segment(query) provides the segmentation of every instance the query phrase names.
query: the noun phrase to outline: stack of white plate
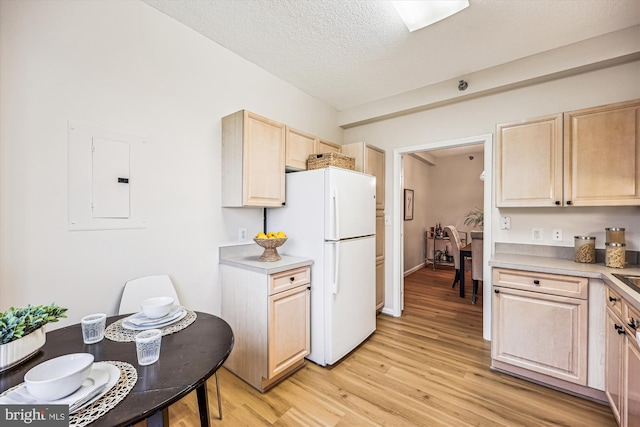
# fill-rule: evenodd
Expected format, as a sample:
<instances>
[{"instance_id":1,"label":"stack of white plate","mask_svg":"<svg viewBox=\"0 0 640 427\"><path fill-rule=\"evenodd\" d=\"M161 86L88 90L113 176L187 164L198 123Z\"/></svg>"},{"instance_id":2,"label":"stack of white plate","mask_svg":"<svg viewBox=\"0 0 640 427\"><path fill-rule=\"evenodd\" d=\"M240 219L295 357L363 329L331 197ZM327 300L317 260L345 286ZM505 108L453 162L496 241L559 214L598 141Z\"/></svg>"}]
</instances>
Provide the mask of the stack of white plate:
<instances>
[{"instance_id":1,"label":"stack of white plate","mask_svg":"<svg viewBox=\"0 0 640 427\"><path fill-rule=\"evenodd\" d=\"M168 314L159 318L149 318L144 313L140 312L125 318L122 323L123 329L134 330L142 330L159 328L167 326L180 320L187 315L187 310L183 307L178 305L174 305Z\"/></svg>"},{"instance_id":2,"label":"stack of white plate","mask_svg":"<svg viewBox=\"0 0 640 427\"><path fill-rule=\"evenodd\" d=\"M29 393L27 387L24 383L15 389L0 398L0 405L5 404L62 404L70 406L70 414L75 413L99 399L106 393L116 384L120 377L120 371L118 367L112 364L101 362L95 362L92 366L90 373L79 388L72 393L66 396L56 400L43 400L35 397Z\"/></svg>"}]
</instances>

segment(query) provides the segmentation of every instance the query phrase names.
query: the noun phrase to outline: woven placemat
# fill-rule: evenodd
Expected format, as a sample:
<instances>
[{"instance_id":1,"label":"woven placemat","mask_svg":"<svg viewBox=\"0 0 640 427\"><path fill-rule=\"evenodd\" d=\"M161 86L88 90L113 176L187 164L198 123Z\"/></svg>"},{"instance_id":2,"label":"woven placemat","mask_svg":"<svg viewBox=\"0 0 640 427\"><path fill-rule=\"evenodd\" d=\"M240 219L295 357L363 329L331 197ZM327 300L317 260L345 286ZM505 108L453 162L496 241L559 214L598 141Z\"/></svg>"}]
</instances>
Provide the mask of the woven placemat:
<instances>
[{"instance_id":1,"label":"woven placemat","mask_svg":"<svg viewBox=\"0 0 640 427\"><path fill-rule=\"evenodd\" d=\"M138 376L136 368L127 362L113 361L107 361L103 362L114 365L120 369L120 377L117 383L106 393L101 398L74 414L70 415L69 420L70 427L82 427L94 421L105 414L125 398L133 388L137 382Z\"/></svg>"},{"instance_id":2,"label":"woven placemat","mask_svg":"<svg viewBox=\"0 0 640 427\"><path fill-rule=\"evenodd\" d=\"M135 337L141 330L133 330L125 329L122 325L123 318L107 326L105 330L105 337L113 341L124 342L131 342L135 341ZM186 328L195 321L197 317L196 313L190 310L186 310L187 312L186 316L180 320L174 323L158 329L162 331L163 336L174 333Z\"/></svg>"},{"instance_id":3,"label":"woven placemat","mask_svg":"<svg viewBox=\"0 0 640 427\"><path fill-rule=\"evenodd\" d=\"M94 402L76 413L69 416L69 427L83 427L99 418L113 408L127 396L136 384L138 377L136 368L127 362L115 361L104 361L101 363L106 363L114 365L120 370L120 377L114 386L102 396ZM22 386L25 383L21 383L1 393L0 396L4 396L17 388Z\"/></svg>"}]
</instances>

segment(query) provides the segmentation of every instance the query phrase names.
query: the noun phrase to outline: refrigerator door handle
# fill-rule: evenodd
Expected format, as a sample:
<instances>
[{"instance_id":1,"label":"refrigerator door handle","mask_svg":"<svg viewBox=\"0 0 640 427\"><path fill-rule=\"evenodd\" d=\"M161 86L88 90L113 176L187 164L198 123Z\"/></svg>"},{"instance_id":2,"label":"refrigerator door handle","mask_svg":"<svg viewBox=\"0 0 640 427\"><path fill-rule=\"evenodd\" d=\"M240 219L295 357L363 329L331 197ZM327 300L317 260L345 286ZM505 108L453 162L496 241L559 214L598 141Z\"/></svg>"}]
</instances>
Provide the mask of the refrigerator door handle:
<instances>
[{"instance_id":1,"label":"refrigerator door handle","mask_svg":"<svg viewBox=\"0 0 640 427\"><path fill-rule=\"evenodd\" d=\"M340 247L337 242L333 243L334 249L333 254L334 252L334 260L333 264L334 268L333 275L332 285L331 289L333 294L337 294L338 292L339 265L339 260L340 258L339 253Z\"/></svg>"},{"instance_id":2,"label":"refrigerator door handle","mask_svg":"<svg viewBox=\"0 0 640 427\"><path fill-rule=\"evenodd\" d=\"M334 226L334 232L333 239L338 240L340 235L340 231L339 227L340 221L340 216L339 203L338 190L335 186L332 189L332 196L334 203L333 202L334 210L333 214Z\"/></svg>"}]
</instances>

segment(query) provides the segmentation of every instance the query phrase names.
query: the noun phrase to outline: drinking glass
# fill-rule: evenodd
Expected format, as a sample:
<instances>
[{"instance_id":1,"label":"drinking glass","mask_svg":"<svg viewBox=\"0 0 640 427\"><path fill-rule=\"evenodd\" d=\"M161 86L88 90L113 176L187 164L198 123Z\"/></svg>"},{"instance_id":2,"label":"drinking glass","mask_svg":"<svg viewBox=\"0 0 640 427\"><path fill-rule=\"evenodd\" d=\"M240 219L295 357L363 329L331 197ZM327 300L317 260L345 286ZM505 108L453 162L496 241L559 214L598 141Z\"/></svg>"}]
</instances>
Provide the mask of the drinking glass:
<instances>
[{"instance_id":1,"label":"drinking glass","mask_svg":"<svg viewBox=\"0 0 640 427\"><path fill-rule=\"evenodd\" d=\"M91 344L99 342L104 338L104 334L106 322L106 314L102 313L97 313L86 316L81 319L81 325L83 337L84 344Z\"/></svg>"},{"instance_id":2,"label":"drinking glass","mask_svg":"<svg viewBox=\"0 0 640 427\"><path fill-rule=\"evenodd\" d=\"M159 358L160 353L162 332L158 329L151 329L138 333L135 337L137 356L139 365L148 365L156 362Z\"/></svg>"}]
</instances>

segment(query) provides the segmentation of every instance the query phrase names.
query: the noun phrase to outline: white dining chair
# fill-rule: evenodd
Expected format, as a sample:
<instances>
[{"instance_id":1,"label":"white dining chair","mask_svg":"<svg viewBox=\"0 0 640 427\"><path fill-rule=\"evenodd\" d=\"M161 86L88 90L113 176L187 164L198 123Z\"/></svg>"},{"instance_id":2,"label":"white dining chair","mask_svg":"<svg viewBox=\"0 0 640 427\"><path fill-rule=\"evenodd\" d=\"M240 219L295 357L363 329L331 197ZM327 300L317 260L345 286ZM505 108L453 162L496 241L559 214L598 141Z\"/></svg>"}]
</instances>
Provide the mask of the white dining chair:
<instances>
[{"instance_id":1,"label":"white dining chair","mask_svg":"<svg viewBox=\"0 0 640 427\"><path fill-rule=\"evenodd\" d=\"M174 298L175 304L180 304L178 296L172 281L168 275L155 275L137 278L126 282L121 298L118 313L121 314L134 313L140 311L140 302L147 298L159 296L169 296ZM214 374L215 378L219 418L222 419L221 400L219 388L219 382L217 370ZM206 398L206 394L201 395L198 391L198 400Z\"/></svg>"},{"instance_id":2,"label":"white dining chair","mask_svg":"<svg viewBox=\"0 0 640 427\"><path fill-rule=\"evenodd\" d=\"M172 281L168 275L156 275L137 278L126 282L120 301L118 313L123 314L140 312L140 303L147 298L161 296L169 296L174 298L175 304L180 304L178 296Z\"/></svg>"}]
</instances>

